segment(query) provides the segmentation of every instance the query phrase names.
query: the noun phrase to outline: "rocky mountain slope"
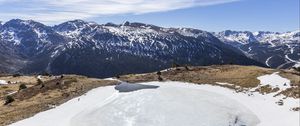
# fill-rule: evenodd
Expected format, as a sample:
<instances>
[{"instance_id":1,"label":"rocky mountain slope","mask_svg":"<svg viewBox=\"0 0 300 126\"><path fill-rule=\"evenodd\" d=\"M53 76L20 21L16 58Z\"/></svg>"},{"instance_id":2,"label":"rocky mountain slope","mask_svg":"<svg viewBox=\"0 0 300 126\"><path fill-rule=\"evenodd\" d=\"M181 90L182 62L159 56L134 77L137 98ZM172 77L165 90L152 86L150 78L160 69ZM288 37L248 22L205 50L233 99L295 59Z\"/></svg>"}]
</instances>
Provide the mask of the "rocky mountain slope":
<instances>
[{"instance_id":1,"label":"rocky mountain slope","mask_svg":"<svg viewBox=\"0 0 300 126\"><path fill-rule=\"evenodd\" d=\"M173 63L195 65L228 64L231 63L245 65L258 65L263 66L263 64L248 58L239 51L235 50L229 45L223 43L211 33L195 29L183 28L164 28L147 24L126 22L120 25L110 23L101 25L80 20L69 21L52 27L30 20L24 20L14 19L5 23L0 26L0 47L2 51L0 55L1 61L1 65L0 69L5 72L39 73L46 71L54 74L71 73L101 77L113 76L119 74L148 72L169 67Z\"/></svg>"},{"instance_id":2,"label":"rocky mountain slope","mask_svg":"<svg viewBox=\"0 0 300 126\"><path fill-rule=\"evenodd\" d=\"M288 68L300 63L300 31L288 32L283 33L271 32L267 32L259 31L261 32L238 31L232 31L229 30L218 33L215 33L216 38L217 37L222 41L226 43L235 47L243 52L249 57L266 65L273 68Z\"/></svg>"}]
</instances>

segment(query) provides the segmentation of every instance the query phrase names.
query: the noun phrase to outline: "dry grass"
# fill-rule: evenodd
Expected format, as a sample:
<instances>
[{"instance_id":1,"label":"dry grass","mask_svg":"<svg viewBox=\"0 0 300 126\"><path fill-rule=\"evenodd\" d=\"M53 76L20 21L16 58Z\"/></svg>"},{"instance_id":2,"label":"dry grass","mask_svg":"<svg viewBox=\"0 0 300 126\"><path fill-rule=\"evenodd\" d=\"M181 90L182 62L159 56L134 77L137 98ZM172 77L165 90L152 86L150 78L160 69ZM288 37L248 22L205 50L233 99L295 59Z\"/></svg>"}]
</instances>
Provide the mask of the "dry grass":
<instances>
[{"instance_id":1,"label":"dry grass","mask_svg":"<svg viewBox=\"0 0 300 126\"><path fill-rule=\"evenodd\" d=\"M281 76L289 79L293 85L291 86L298 86L299 88L300 84L300 72L293 71L289 70L284 70L279 73L280 75Z\"/></svg>"},{"instance_id":2,"label":"dry grass","mask_svg":"<svg viewBox=\"0 0 300 126\"><path fill-rule=\"evenodd\" d=\"M0 80L4 80L9 81L13 83L19 84L22 83L31 84L35 84L37 80L37 76L20 76L16 77L10 76L3 76L1 77L0 75ZM42 76L42 80L45 81L51 80L55 78L55 76L50 76L52 77L46 76Z\"/></svg>"},{"instance_id":3,"label":"dry grass","mask_svg":"<svg viewBox=\"0 0 300 126\"><path fill-rule=\"evenodd\" d=\"M279 91L281 89L277 88L273 88L269 85L266 85L262 86L256 89L255 91L260 92L262 94L267 94Z\"/></svg>"},{"instance_id":4,"label":"dry grass","mask_svg":"<svg viewBox=\"0 0 300 126\"><path fill-rule=\"evenodd\" d=\"M256 78L259 76L272 73L275 70L263 68L251 66L245 66L225 65L223 66L215 66L193 67L189 67L188 71L185 68L181 67L177 69L178 70L174 69L167 71L163 71L161 77L166 80L177 81L190 82L200 84L216 84L216 82L225 82L239 86L247 88L250 87L255 87L259 84L259 80ZM145 74L132 76L132 75L121 76L121 80L132 82L154 81L156 81L157 77L156 73L148 73L150 74Z\"/></svg>"},{"instance_id":5,"label":"dry grass","mask_svg":"<svg viewBox=\"0 0 300 126\"><path fill-rule=\"evenodd\" d=\"M59 105L75 97L82 95L88 91L94 88L102 86L114 85L120 82L115 81L95 79L93 78L87 78L83 76L69 75L61 79L60 77L50 79L43 82L44 86L42 89L42 85L34 85L24 90L19 91L11 96L14 96L15 101L8 105L3 105L4 103L3 97L0 103L0 126L7 125L22 119L30 117L40 112L50 109L52 105ZM9 85L8 84L8 88L12 90L17 91L18 89L15 84Z\"/></svg>"},{"instance_id":6,"label":"dry grass","mask_svg":"<svg viewBox=\"0 0 300 126\"><path fill-rule=\"evenodd\" d=\"M37 76L24 76L14 77L11 75L2 75L1 77L0 75L0 80L4 80L8 82L11 82L11 84L7 85L0 85L0 99L3 99L4 96L13 92L18 91L20 83L21 84L25 84L27 87L31 87L37 83ZM50 77L48 76L43 76L42 79L44 81L48 81L56 78L55 77L55 76Z\"/></svg>"},{"instance_id":7,"label":"dry grass","mask_svg":"<svg viewBox=\"0 0 300 126\"><path fill-rule=\"evenodd\" d=\"M165 80L178 81L194 83L199 84L206 84L217 85L233 89L236 89L236 91L241 91L245 89L253 88L258 86L260 82L257 77L267 74L271 74L279 71L281 76L285 77L291 80L293 87L282 92L279 92L278 95L283 94L289 97L300 98L299 96L300 86L299 73L290 71L282 70L277 70L252 66L223 65L221 66L213 66L193 67L189 67L186 70L184 67L180 67L177 69L173 68L167 71L161 71L161 77ZM130 75L121 76L120 79L121 80L134 83L139 82L158 81L158 75L155 73L148 73L150 74ZM267 86L263 86L255 90L263 94L267 93L276 92L280 89ZM221 82L228 83L234 85L221 85L215 82Z\"/></svg>"}]
</instances>

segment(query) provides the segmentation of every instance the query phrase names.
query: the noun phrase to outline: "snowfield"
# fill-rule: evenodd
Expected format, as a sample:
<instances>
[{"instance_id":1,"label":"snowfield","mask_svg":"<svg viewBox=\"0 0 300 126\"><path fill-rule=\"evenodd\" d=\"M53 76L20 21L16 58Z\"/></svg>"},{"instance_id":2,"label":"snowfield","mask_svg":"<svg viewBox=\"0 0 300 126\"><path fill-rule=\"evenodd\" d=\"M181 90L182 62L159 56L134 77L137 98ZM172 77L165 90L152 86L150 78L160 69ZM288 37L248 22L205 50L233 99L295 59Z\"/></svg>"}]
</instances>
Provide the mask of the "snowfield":
<instances>
[{"instance_id":1,"label":"snowfield","mask_svg":"<svg viewBox=\"0 0 300 126\"><path fill-rule=\"evenodd\" d=\"M90 91L84 95L73 99L55 108L38 114L32 117L13 124L10 126L35 126L39 125L46 126L299 126L299 112L290 111L290 108L299 106L299 99L294 99L290 98L284 99L284 105L280 106L275 103L284 96L273 97L274 94L263 95L256 93L249 92L237 93L233 90L217 86L205 85L197 85L189 83L168 81L166 82L151 82L136 84L123 83L119 85L115 86L100 87ZM270 79L270 77L260 77L261 81L266 79ZM271 76L274 80L278 79L278 76Z\"/></svg>"},{"instance_id":2,"label":"snowfield","mask_svg":"<svg viewBox=\"0 0 300 126\"><path fill-rule=\"evenodd\" d=\"M278 87L279 88L282 90L284 90L288 88L290 88L290 80L289 80L278 75L279 72L275 72L275 73L268 75L266 75L258 77L258 78L260 81L261 85L269 85L273 87L274 88Z\"/></svg>"}]
</instances>

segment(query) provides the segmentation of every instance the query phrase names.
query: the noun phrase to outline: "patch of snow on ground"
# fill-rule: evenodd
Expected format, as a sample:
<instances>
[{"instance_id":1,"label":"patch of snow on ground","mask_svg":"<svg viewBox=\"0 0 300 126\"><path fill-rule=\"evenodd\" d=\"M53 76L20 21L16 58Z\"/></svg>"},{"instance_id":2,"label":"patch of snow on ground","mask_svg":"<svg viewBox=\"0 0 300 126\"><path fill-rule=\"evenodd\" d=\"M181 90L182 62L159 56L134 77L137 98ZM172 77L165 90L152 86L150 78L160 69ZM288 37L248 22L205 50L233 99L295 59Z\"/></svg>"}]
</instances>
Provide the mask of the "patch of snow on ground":
<instances>
[{"instance_id":1,"label":"patch of snow on ground","mask_svg":"<svg viewBox=\"0 0 300 126\"><path fill-rule=\"evenodd\" d=\"M298 62L293 66L296 67L300 67L300 62Z\"/></svg>"},{"instance_id":2,"label":"patch of snow on ground","mask_svg":"<svg viewBox=\"0 0 300 126\"><path fill-rule=\"evenodd\" d=\"M218 84L224 86L234 86L236 85L228 83L222 82L215 82Z\"/></svg>"},{"instance_id":3,"label":"patch of snow on ground","mask_svg":"<svg viewBox=\"0 0 300 126\"><path fill-rule=\"evenodd\" d=\"M118 79L112 78L105 78L102 80L111 80L120 81Z\"/></svg>"},{"instance_id":4,"label":"patch of snow on ground","mask_svg":"<svg viewBox=\"0 0 300 126\"><path fill-rule=\"evenodd\" d=\"M19 91L13 91L11 92L10 92L6 95L12 95L18 92Z\"/></svg>"},{"instance_id":5,"label":"patch of snow on ground","mask_svg":"<svg viewBox=\"0 0 300 126\"><path fill-rule=\"evenodd\" d=\"M278 100L271 95L262 95L258 93L254 93L250 96L246 93L237 93L233 90L217 86L207 85L198 85L180 82L147 82L149 83L133 84L125 83L115 86L100 87L90 91L85 95L73 99L55 108L38 114L32 117L13 124L10 126L32 126L36 125L51 126L140 126L181 126L185 125L190 126L242 126L299 126L299 113L289 110L291 106L299 106L298 99L285 99L285 103L282 107L274 103ZM117 90L130 89L139 89L124 93ZM156 88L149 88L149 86L156 86Z\"/></svg>"},{"instance_id":6,"label":"patch of snow on ground","mask_svg":"<svg viewBox=\"0 0 300 126\"><path fill-rule=\"evenodd\" d=\"M56 51L52 53L50 57L53 58L57 56L59 52L59 50L56 50Z\"/></svg>"},{"instance_id":7,"label":"patch of snow on ground","mask_svg":"<svg viewBox=\"0 0 300 126\"><path fill-rule=\"evenodd\" d=\"M42 77L43 76L39 75L38 74L37 79L42 79Z\"/></svg>"},{"instance_id":8,"label":"patch of snow on ground","mask_svg":"<svg viewBox=\"0 0 300 126\"><path fill-rule=\"evenodd\" d=\"M248 50L248 52L251 52L252 51L252 47L249 47Z\"/></svg>"},{"instance_id":9,"label":"patch of snow on ground","mask_svg":"<svg viewBox=\"0 0 300 126\"><path fill-rule=\"evenodd\" d=\"M73 99L53 109L43 112L40 113L30 118L23 120L11 125L12 126L34 126L38 125L47 126L70 126L71 120L74 116L83 112L90 108L91 109L99 106L99 107L111 98L117 95L117 93L114 88L113 86L109 86L105 87L101 87L94 89L90 91L86 94L79 97Z\"/></svg>"},{"instance_id":10,"label":"patch of snow on ground","mask_svg":"<svg viewBox=\"0 0 300 126\"><path fill-rule=\"evenodd\" d=\"M289 54L285 55L285 58L290 61L293 62L298 63L296 62L300 62L295 60L294 60L289 57L288 55Z\"/></svg>"},{"instance_id":11,"label":"patch of snow on ground","mask_svg":"<svg viewBox=\"0 0 300 126\"><path fill-rule=\"evenodd\" d=\"M8 82L4 80L0 80L0 85L4 85L8 84Z\"/></svg>"},{"instance_id":12,"label":"patch of snow on ground","mask_svg":"<svg viewBox=\"0 0 300 126\"><path fill-rule=\"evenodd\" d=\"M284 89L290 88L290 80L282 77L279 75L277 74L280 72L275 72L275 73L267 75L264 75L257 78L258 79L259 79L261 84L264 85L269 85L273 87L277 87L281 89L282 90L286 90Z\"/></svg>"}]
</instances>

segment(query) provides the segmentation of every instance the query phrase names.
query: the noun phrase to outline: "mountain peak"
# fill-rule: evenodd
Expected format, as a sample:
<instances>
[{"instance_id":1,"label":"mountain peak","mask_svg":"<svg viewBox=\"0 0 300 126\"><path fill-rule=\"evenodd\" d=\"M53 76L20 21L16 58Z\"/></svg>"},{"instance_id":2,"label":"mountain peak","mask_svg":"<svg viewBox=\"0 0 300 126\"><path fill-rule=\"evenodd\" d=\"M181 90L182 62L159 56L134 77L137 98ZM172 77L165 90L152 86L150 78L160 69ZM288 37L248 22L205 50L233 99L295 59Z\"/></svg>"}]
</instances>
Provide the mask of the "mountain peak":
<instances>
[{"instance_id":1,"label":"mountain peak","mask_svg":"<svg viewBox=\"0 0 300 126\"><path fill-rule=\"evenodd\" d=\"M66 23L74 24L78 26L85 24L87 24L89 23L80 19L76 19L74 20L73 20L65 22Z\"/></svg>"},{"instance_id":2,"label":"mountain peak","mask_svg":"<svg viewBox=\"0 0 300 126\"><path fill-rule=\"evenodd\" d=\"M111 22L107 22L109 23L104 24L104 26L118 26L118 25Z\"/></svg>"},{"instance_id":3,"label":"mountain peak","mask_svg":"<svg viewBox=\"0 0 300 126\"><path fill-rule=\"evenodd\" d=\"M46 26L44 24L37 22L33 20L25 20L17 19L13 19L8 21L3 25L8 26L28 26L32 27L37 26Z\"/></svg>"},{"instance_id":4,"label":"mountain peak","mask_svg":"<svg viewBox=\"0 0 300 126\"><path fill-rule=\"evenodd\" d=\"M84 27L89 25L89 23L82 20L77 19L75 20L69 21L62 23L58 25L55 25L54 28L55 29L59 31L72 31L76 30L80 28L84 28Z\"/></svg>"},{"instance_id":5,"label":"mountain peak","mask_svg":"<svg viewBox=\"0 0 300 126\"><path fill-rule=\"evenodd\" d=\"M130 22L128 21L126 21L122 23L121 26L130 26Z\"/></svg>"}]
</instances>

